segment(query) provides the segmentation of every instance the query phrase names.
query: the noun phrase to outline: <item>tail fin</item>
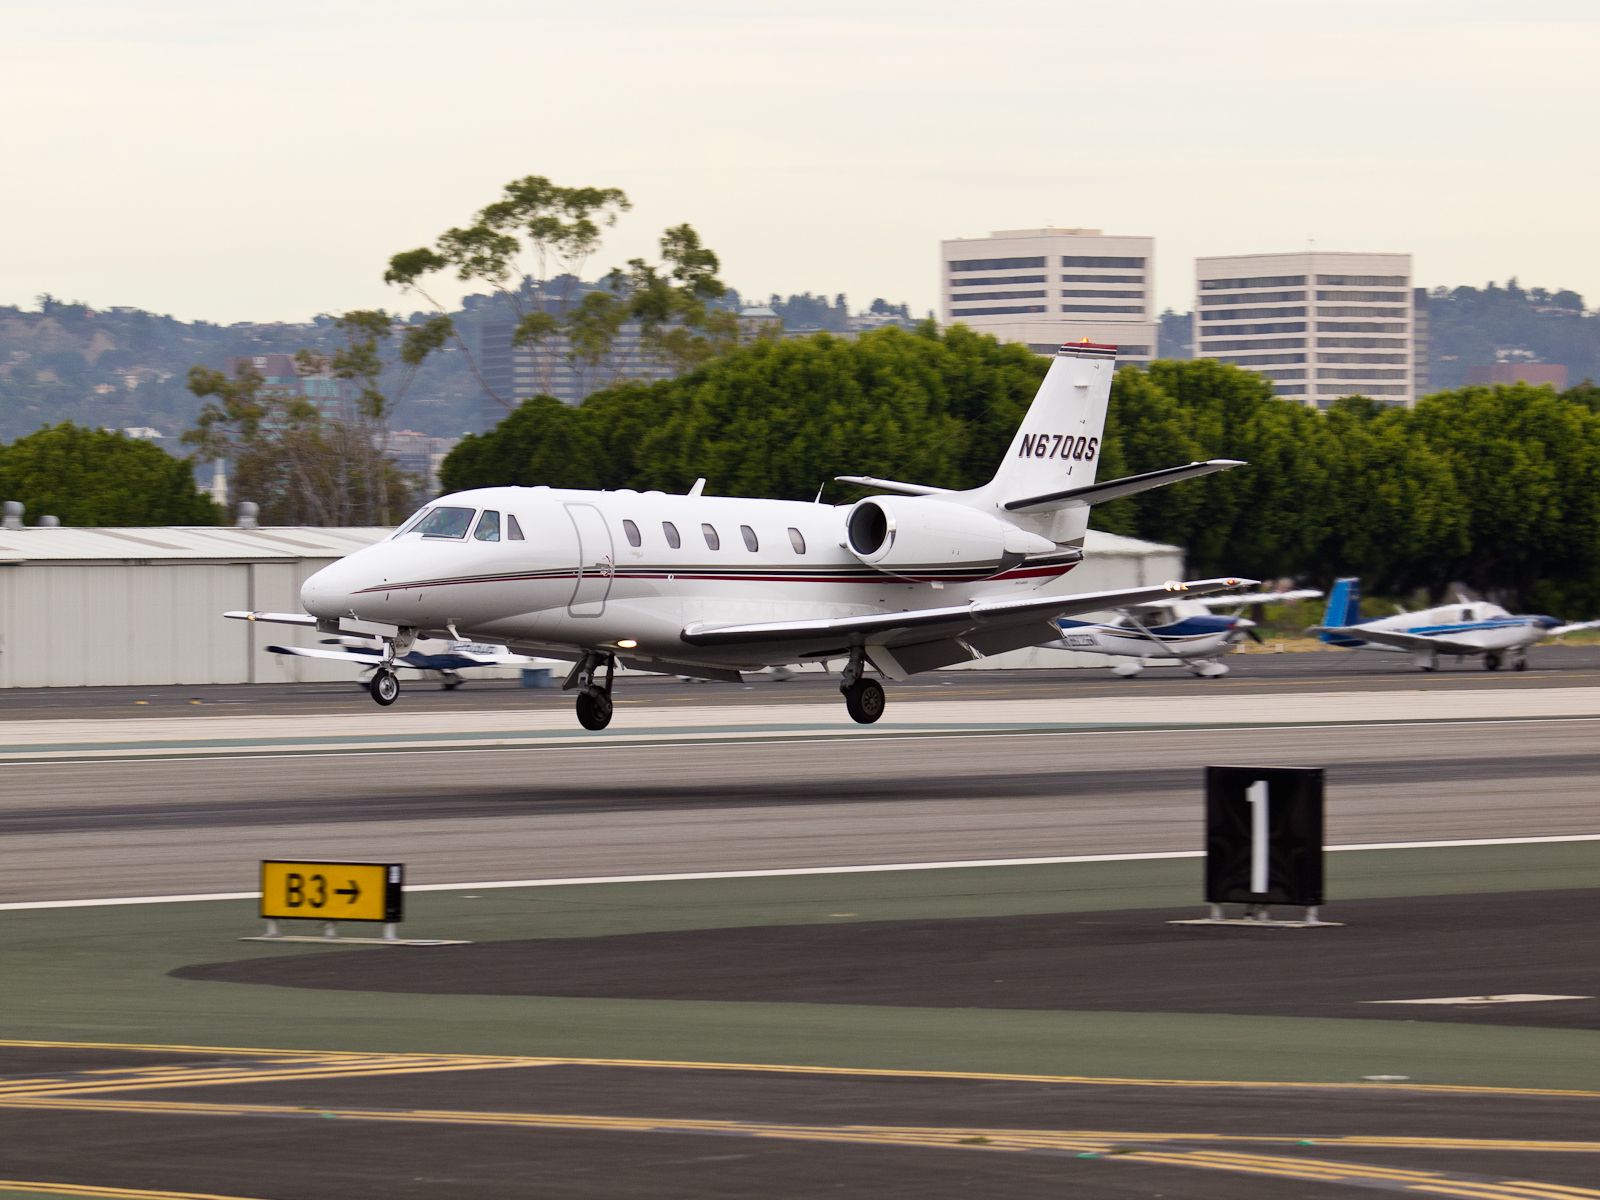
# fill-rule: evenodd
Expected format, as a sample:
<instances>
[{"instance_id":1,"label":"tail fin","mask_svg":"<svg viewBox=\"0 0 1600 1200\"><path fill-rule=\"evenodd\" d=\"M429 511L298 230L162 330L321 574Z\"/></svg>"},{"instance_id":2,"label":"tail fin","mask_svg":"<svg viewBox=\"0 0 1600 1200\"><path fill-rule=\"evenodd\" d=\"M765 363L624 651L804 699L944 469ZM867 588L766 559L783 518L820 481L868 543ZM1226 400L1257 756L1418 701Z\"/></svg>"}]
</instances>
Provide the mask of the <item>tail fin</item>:
<instances>
[{"instance_id":1,"label":"tail fin","mask_svg":"<svg viewBox=\"0 0 1600 1200\"><path fill-rule=\"evenodd\" d=\"M1011 501L1094 484L1117 350L1116 346L1085 342L1062 344L992 481L970 496L1000 508ZM1088 509L1077 507L1035 518L1041 532L1058 542L1080 541L1087 526Z\"/></svg>"},{"instance_id":2,"label":"tail fin","mask_svg":"<svg viewBox=\"0 0 1600 1200\"><path fill-rule=\"evenodd\" d=\"M1328 595L1322 625L1335 628L1352 626L1360 623L1360 583L1357 577L1347 577L1336 580ZM1343 646L1359 644L1359 640L1333 633L1321 632L1318 639L1329 644Z\"/></svg>"}]
</instances>

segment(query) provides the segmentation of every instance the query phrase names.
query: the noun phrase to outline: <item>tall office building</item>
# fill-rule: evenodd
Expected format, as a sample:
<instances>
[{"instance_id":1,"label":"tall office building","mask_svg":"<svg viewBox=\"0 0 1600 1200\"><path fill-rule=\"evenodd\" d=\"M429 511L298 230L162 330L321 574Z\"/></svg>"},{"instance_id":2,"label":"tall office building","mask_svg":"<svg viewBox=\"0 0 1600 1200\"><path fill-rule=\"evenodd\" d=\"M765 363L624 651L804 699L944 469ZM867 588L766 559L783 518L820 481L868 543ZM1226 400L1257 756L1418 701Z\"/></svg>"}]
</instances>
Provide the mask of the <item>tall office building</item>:
<instances>
[{"instance_id":1,"label":"tall office building","mask_svg":"<svg viewBox=\"0 0 1600 1200\"><path fill-rule=\"evenodd\" d=\"M1085 340L1119 345L1118 363L1150 361L1155 355L1157 322L1154 313L1154 238L1109 236L1097 230L1047 228L1034 230L998 231L985 238L947 240L941 243L942 316L945 324L962 323L1003 340L1025 343L1040 354L1053 354L1063 342Z\"/></svg>"},{"instance_id":2,"label":"tall office building","mask_svg":"<svg viewBox=\"0 0 1600 1200\"><path fill-rule=\"evenodd\" d=\"M1388 403L1411 405L1414 401L1413 304L1410 255L1308 251L1300 253L1226 256L1196 259L1197 299L1194 321L1194 355L1244 366L1269 378L1279 395L1321 408L1342 396L1360 394Z\"/></svg>"}]
</instances>

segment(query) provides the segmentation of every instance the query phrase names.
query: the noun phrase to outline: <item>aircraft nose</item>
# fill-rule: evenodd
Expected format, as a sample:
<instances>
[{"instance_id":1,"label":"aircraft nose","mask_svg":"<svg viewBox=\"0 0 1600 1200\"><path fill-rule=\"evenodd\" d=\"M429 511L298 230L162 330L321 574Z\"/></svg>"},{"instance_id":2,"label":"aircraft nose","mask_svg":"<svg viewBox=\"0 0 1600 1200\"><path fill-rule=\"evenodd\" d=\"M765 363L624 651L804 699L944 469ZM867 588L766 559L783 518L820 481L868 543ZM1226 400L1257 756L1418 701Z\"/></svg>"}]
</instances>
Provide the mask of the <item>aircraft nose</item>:
<instances>
[{"instance_id":1,"label":"aircraft nose","mask_svg":"<svg viewBox=\"0 0 1600 1200\"><path fill-rule=\"evenodd\" d=\"M333 618L349 615L352 591L349 581L350 573L344 562L340 561L323 568L312 575L303 583L300 593L301 604L307 613L320 618Z\"/></svg>"},{"instance_id":2,"label":"aircraft nose","mask_svg":"<svg viewBox=\"0 0 1600 1200\"><path fill-rule=\"evenodd\" d=\"M1242 630L1247 630L1255 628L1257 623L1250 619L1238 616L1235 620L1234 628Z\"/></svg>"}]
</instances>

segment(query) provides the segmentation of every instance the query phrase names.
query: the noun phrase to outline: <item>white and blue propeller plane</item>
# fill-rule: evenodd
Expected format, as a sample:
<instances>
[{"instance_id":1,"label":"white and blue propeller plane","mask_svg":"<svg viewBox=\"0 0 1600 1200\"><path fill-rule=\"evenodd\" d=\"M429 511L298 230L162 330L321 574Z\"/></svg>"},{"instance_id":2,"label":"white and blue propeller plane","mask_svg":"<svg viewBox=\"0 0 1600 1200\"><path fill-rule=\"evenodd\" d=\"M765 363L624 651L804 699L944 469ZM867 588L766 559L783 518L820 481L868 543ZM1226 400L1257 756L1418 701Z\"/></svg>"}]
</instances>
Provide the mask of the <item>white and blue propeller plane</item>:
<instances>
[{"instance_id":1,"label":"white and blue propeller plane","mask_svg":"<svg viewBox=\"0 0 1600 1200\"><path fill-rule=\"evenodd\" d=\"M563 686L576 692L577 719L588 729L604 729L613 716L612 686L616 666L731 682L762 668L842 661L841 690L853 720L874 723L885 709L884 689L867 671L892 679L1059 639L1058 618L1252 586L1256 581L1220 578L1081 594L1056 593L1050 587L1081 561L1090 505L1242 465L1231 458L1196 462L1099 484L1095 478L1117 348L1085 343L1061 346L992 480L965 492L861 476L838 478L880 492L848 505L706 496L701 481L685 495L494 486L447 495L429 504L386 539L322 569L300 591L305 613L229 612L228 617L315 627L326 634L378 635L386 652L369 685L378 704L393 704L400 689L392 666L424 637L480 640L575 663Z\"/></svg>"},{"instance_id":2,"label":"white and blue propeller plane","mask_svg":"<svg viewBox=\"0 0 1600 1200\"><path fill-rule=\"evenodd\" d=\"M1457 603L1365 621L1361 621L1359 580L1352 577L1338 579L1330 592L1322 624L1311 628L1324 643L1340 648L1411 653L1414 665L1425 671L1437 670L1441 655L1461 657L1482 656L1484 669L1494 671L1507 663L1517 672L1528 668L1528 649L1538 642L1578 630L1600 627L1600 621L1565 623L1548 615L1514 614L1491 602L1461 598Z\"/></svg>"},{"instance_id":3,"label":"white and blue propeller plane","mask_svg":"<svg viewBox=\"0 0 1600 1200\"><path fill-rule=\"evenodd\" d=\"M1215 679L1228 673L1229 667L1220 660L1248 636L1259 641L1254 622L1242 614L1243 608L1255 603L1279 603L1322 596L1318 590L1298 589L1289 591L1178 598L1123 608L1111 622L1090 622L1062 618L1055 623L1062 633L1054 648L1132 659L1110 668L1113 674L1125 678L1136 676L1149 666L1172 664L1185 666L1195 676ZM1232 613L1215 613L1217 607L1234 608Z\"/></svg>"},{"instance_id":4,"label":"white and blue propeller plane","mask_svg":"<svg viewBox=\"0 0 1600 1200\"><path fill-rule=\"evenodd\" d=\"M533 665L541 660L511 652L507 646L461 640L417 639L409 652L402 655L391 655L382 637L341 636L322 639L322 645L314 647L268 645L265 650L273 654L357 663L361 665L364 673L385 667L385 657L389 670L410 669L438 679L443 690L454 690L466 682L462 671L482 667Z\"/></svg>"}]
</instances>

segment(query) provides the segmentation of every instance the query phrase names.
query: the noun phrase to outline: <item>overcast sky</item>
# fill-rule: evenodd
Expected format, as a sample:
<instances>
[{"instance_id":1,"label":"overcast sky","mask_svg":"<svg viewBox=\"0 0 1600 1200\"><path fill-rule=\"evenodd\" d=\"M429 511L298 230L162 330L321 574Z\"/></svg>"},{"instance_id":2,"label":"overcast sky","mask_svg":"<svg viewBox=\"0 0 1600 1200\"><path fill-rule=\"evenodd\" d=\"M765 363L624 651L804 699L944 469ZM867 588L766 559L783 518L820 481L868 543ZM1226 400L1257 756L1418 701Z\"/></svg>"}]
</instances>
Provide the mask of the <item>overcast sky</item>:
<instances>
[{"instance_id":1,"label":"overcast sky","mask_svg":"<svg viewBox=\"0 0 1600 1200\"><path fill-rule=\"evenodd\" d=\"M880 296L922 312L937 306L939 240L1054 224L1155 237L1159 304L1189 309L1195 255L1317 249L1412 252L1418 284L1476 284L1517 274L1524 284L1573 288L1600 305L1597 238L1600 10L1592 1L1346 0L1337 5L1281 0L963 3L584 0L566 7L518 0L222 3L211 0L0 0L0 303L32 307L38 293L219 321L291 320L363 306L418 308L380 282L388 257L464 222L516 176L623 188L634 203L595 265L650 253L662 228L687 220L722 258L724 280L747 295L845 291L855 309Z\"/></svg>"}]
</instances>

